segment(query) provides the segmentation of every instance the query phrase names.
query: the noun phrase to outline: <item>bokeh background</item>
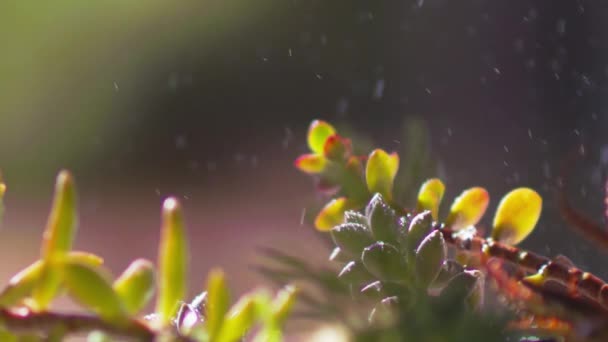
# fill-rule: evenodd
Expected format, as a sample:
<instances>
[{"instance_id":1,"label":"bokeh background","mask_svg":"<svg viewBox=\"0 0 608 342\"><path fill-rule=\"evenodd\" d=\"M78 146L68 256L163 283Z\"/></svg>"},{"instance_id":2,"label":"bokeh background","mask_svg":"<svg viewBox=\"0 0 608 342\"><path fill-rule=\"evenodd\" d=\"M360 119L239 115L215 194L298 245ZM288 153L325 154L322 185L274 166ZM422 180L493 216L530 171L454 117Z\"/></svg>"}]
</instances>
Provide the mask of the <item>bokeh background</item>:
<instances>
[{"instance_id":1,"label":"bokeh background","mask_svg":"<svg viewBox=\"0 0 608 342\"><path fill-rule=\"evenodd\" d=\"M255 248L270 245L319 263L325 259L326 248L305 219L320 202L309 178L293 169L293 159L305 150L305 132L310 120L323 117L389 150L401 150L407 123L418 119L415 132L426 129L430 155L440 167L426 176L442 176L448 187L446 198L450 200L464 188L477 185L490 189L492 212L503 194L517 185L536 188L546 199L539 229L522 245L548 255L563 254L606 278L605 254L571 231L555 209L555 185L560 179L560 165L569 153L584 149L585 156L573 160L566 190L574 205L602 224L603 180L608 160L605 134L608 128L608 4L600 0L506 1L472 0L365 1L361 0L233 0L38 2L9 0L0 2L0 166L8 186L5 217L0 234L0 281L5 282L11 275L37 257L39 241L50 203L54 175L63 167L75 172L80 196L81 224L76 246L105 255L108 266L117 274L135 257L156 258L160 203L168 194L180 197L185 207L192 251L191 274L194 295L212 266L224 267L237 293L264 283L248 266L261 260Z\"/></svg>"}]
</instances>

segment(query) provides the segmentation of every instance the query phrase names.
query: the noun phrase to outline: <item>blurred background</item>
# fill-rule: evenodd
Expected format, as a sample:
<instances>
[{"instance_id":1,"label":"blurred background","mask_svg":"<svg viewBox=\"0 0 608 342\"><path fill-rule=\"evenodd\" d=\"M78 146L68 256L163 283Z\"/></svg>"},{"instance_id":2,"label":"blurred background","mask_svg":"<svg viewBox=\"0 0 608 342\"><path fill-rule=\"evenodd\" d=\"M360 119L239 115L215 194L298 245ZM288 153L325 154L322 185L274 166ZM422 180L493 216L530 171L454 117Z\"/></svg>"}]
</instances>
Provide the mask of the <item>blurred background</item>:
<instances>
[{"instance_id":1,"label":"blurred background","mask_svg":"<svg viewBox=\"0 0 608 342\"><path fill-rule=\"evenodd\" d=\"M81 223L76 246L105 255L107 264L117 275L135 257L155 258L158 240L160 202L170 194L180 197L185 207L191 248L192 295L200 288L210 267L218 266L226 269L235 292L242 292L264 282L248 266L259 261L258 246L273 246L317 263L326 259L326 248L305 219L320 202L310 179L293 168L293 160L306 150L305 133L310 120L324 118L388 150L403 150L404 132L422 135L426 145L419 148L440 165L424 178L440 175L448 185L447 202L468 186L486 186L492 197L491 212L503 194L516 186L531 186L546 199L538 230L522 245L547 255L566 254L578 264L607 278L606 254L573 233L560 218L555 206L555 185L560 179L560 165L572 151L585 150L585 156L573 160L566 190L574 205L602 225L603 180L608 160L605 133L608 128L607 94L608 88L608 6L601 0L507 1L472 0L460 1L434 0L374 1L352 0L205 0L161 1L36 2L0 1L0 166L7 184L6 213L0 234L0 279L3 283L20 268L36 259L57 171L66 167L75 173L79 190ZM404 148L416 154L417 145Z\"/></svg>"}]
</instances>

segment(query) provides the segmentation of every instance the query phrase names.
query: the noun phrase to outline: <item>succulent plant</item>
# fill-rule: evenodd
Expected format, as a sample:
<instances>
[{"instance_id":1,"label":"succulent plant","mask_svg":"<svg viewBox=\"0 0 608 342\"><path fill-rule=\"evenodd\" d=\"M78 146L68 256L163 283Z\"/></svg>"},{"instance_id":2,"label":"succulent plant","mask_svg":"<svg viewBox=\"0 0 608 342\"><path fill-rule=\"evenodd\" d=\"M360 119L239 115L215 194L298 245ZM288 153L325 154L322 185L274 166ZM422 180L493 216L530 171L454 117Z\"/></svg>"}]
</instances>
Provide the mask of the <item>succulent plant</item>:
<instances>
[{"instance_id":1,"label":"succulent plant","mask_svg":"<svg viewBox=\"0 0 608 342\"><path fill-rule=\"evenodd\" d=\"M188 246L181 206L175 198L166 198L162 208L162 221L157 268L151 261L140 259L134 260L119 277L115 278L103 264L103 259L97 255L71 250L77 228L76 191L73 177L68 171L61 171L57 177L54 201L44 234L40 259L14 276L0 293L0 341L58 341L72 334L88 333L88 341L110 341L115 338L142 341L199 341L220 342L239 341L252 330L256 333L251 337L256 341L282 341L282 328L295 300L295 288L287 285L274 296L263 289L244 295L232 305L224 275L221 270L211 270L206 291L189 303L182 302L187 292L187 272ZM64 313L53 311L52 302L64 293L89 313ZM157 291L155 313L142 317L141 313L154 296ZM0 182L0 200L6 187Z\"/></svg>"}]
</instances>

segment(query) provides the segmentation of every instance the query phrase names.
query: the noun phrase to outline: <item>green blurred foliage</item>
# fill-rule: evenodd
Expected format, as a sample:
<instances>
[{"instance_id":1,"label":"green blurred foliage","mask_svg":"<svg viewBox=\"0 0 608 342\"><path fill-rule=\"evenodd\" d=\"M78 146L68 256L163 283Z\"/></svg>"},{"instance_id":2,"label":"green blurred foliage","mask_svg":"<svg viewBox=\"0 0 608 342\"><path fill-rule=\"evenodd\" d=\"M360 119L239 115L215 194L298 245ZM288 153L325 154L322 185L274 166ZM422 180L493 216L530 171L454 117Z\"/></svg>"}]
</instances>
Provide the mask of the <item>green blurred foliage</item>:
<instances>
[{"instance_id":1,"label":"green blurred foliage","mask_svg":"<svg viewBox=\"0 0 608 342\"><path fill-rule=\"evenodd\" d=\"M184 64L202 60L219 48L229 46L240 33L271 10L272 1L252 2L241 0L217 1L203 1L185 0L178 3L154 0L144 2L115 0L86 2L71 1L37 2L9 0L0 2L0 40L2 44L2 56L0 60L0 151L3 167L10 177L40 178L56 171L58 165L75 167L94 160L101 153L100 140L106 149L114 147L122 133L127 135L125 122L133 112L133 105L141 101L150 101L150 97L146 97L147 77L153 69L170 70L177 55ZM34 160L36 167L31 167Z\"/></svg>"}]
</instances>

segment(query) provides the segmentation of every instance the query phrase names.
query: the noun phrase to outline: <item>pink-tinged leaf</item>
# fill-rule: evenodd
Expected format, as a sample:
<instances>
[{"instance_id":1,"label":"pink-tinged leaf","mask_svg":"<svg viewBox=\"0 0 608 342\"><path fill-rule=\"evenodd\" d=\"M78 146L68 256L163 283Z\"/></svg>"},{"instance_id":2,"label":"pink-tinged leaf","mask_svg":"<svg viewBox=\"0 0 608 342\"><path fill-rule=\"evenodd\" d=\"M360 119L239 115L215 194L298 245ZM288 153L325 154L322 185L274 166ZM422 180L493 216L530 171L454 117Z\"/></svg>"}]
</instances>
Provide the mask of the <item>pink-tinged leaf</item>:
<instances>
[{"instance_id":1,"label":"pink-tinged leaf","mask_svg":"<svg viewBox=\"0 0 608 342\"><path fill-rule=\"evenodd\" d=\"M344 218L344 214L347 210L352 209L348 200L344 197L340 197L332 200L320 211L315 220L315 227L320 231L328 231L334 227L342 223Z\"/></svg>"},{"instance_id":2,"label":"pink-tinged leaf","mask_svg":"<svg viewBox=\"0 0 608 342\"><path fill-rule=\"evenodd\" d=\"M324 156L331 160L338 161L343 161L349 157L351 153L352 149L352 145L351 140L343 137L337 134L332 134L334 135L329 136L325 142L323 152Z\"/></svg>"},{"instance_id":3,"label":"pink-tinged leaf","mask_svg":"<svg viewBox=\"0 0 608 342\"><path fill-rule=\"evenodd\" d=\"M399 156L395 153L388 154L388 153L381 149L375 149L369 156L366 167L366 180L369 191L373 194L376 193L380 193L386 200L390 201L392 198L392 194L393 182L399 167Z\"/></svg>"},{"instance_id":4,"label":"pink-tinged leaf","mask_svg":"<svg viewBox=\"0 0 608 342\"><path fill-rule=\"evenodd\" d=\"M513 190L503 197L497 209L494 219L491 237L496 240L507 244L516 245L526 238L533 230L540 216L542 209L542 199L540 195L532 189L526 188L520 188Z\"/></svg>"},{"instance_id":5,"label":"pink-tinged leaf","mask_svg":"<svg viewBox=\"0 0 608 342\"><path fill-rule=\"evenodd\" d=\"M427 210L431 212L432 216L435 221L438 220L438 216L439 206L443 197L445 189L445 186L441 180L436 178L434 178L426 181L421 187L418 194L417 202L417 206L416 211L421 212Z\"/></svg>"},{"instance_id":6,"label":"pink-tinged leaf","mask_svg":"<svg viewBox=\"0 0 608 342\"><path fill-rule=\"evenodd\" d=\"M331 136L336 133L335 128L327 122L320 120L314 120L309 127L307 140L309 148L316 154L322 154L324 149L325 141Z\"/></svg>"},{"instance_id":7,"label":"pink-tinged leaf","mask_svg":"<svg viewBox=\"0 0 608 342\"><path fill-rule=\"evenodd\" d=\"M355 175L363 175L363 162L361 157L357 156L351 156L348 160L346 164L346 170L350 172Z\"/></svg>"},{"instance_id":8,"label":"pink-tinged leaf","mask_svg":"<svg viewBox=\"0 0 608 342\"><path fill-rule=\"evenodd\" d=\"M311 174L318 174L322 172L325 168L327 164L327 159L323 155L317 154L305 154L297 158L294 164L300 170L306 173Z\"/></svg>"},{"instance_id":9,"label":"pink-tinged leaf","mask_svg":"<svg viewBox=\"0 0 608 342\"><path fill-rule=\"evenodd\" d=\"M445 224L455 230L462 229L477 224L484 214L489 203L489 193L483 188L479 187L475 187L464 191L462 194L455 199L450 209L450 212L446 220Z\"/></svg>"}]
</instances>

